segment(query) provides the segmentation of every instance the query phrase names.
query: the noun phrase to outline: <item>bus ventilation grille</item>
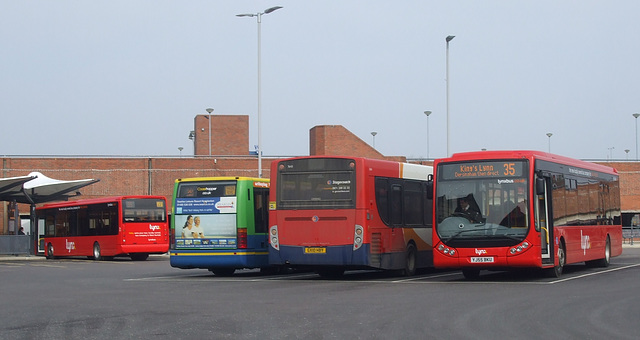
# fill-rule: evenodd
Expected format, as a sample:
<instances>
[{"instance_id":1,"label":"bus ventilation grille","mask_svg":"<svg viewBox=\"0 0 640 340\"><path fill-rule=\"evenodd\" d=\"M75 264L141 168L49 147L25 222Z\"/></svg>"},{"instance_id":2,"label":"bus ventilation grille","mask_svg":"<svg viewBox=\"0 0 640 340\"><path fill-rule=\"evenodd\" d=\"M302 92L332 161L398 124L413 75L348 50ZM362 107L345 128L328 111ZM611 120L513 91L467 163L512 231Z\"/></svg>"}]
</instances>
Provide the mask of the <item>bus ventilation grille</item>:
<instances>
[{"instance_id":1,"label":"bus ventilation grille","mask_svg":"<svg viewBox=\"0 0 640 340\"><path fill-rule=\"evenodd\" d=\"M381 234L379 233L372 233L371 238L370 249L371 257L371 261L370 265L373 267L380 267L381 262L382 242Z\"/></svg>"}]
</instances>

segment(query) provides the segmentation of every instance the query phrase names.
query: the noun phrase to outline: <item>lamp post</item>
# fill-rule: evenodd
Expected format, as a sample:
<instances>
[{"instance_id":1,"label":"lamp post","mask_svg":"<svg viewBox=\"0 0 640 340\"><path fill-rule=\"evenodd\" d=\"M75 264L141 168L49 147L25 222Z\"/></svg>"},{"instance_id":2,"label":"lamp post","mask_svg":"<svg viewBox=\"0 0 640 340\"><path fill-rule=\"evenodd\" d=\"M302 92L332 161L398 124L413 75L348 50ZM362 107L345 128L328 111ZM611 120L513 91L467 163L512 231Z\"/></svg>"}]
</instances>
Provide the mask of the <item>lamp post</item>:
<instances>
[{"instance_id":1,"label":"lamp post","mask_svg":"<svg viewBox=\"0 0 640 340\"><path fill-rule=\"evenodd\" d=\"M623 150L625 151L626 155L626 160L628 160L628 153L631 151L628 149Z\"/></svg>"},{"instance_id":2,"label":"lamp post","mask_svg":"<svg viewBox=\"0 0 640 340\"><path fill-rule=\"evenodd\" d=\"M636 145L636 161L638 161L638 136L637 121L638 119L636 118L640 117L640 113L635 113L632 115L635 119L635 127L636 141L635 139Z\"/></svg>"},{"instance_id":3,"label":"lamp post","mask_svg":"<svg viewBox=\"0 0 640 340\"><path fill-rule=\"evenodd\" d=\"M240 17L257 17L257 59L258 63L257 65L258 99L258 109L257 107L258 115L258 144L257 148L258 156L258 177L261 178L262 176L262 145L261 141L262 137L261 126L261 18L263 14L268 14L273 12L284 7L281 6L276 6L267 9L263 12L244 14L239 14L235 16Z\"/></svg>"},{"instance_id":4,"label":"lamp post","mask_svg":"<svg viewBox=\"0 0 640 340\"><path fill-rule=\"evenodd\" d=\"M373 147L375 150L375 137L377 134L377 132L373 131L375 132L371 132L371 134L373 137Z\"/></svg>"},{"instance_id":5,"label":"lamp post","mask_svg":"<svg viewBox=\"0 0 640 340\"><path fill-rule=\"evenodd\" d=\"M424 113L427 117L427 152L426 156L427 155L426 159L428 160L429 158L429 116L431 115L432 111L424 111Z\"/></svg>"},{"instance_id":6,"label":"lamp post","mask_svg":"<svg viewBox=\"0 0 640 340\"><path fill-rule=\"evenodd\" d=\"M185 148L181 147L178 147L179 153L180 151L180 156L182 156L182 150Z\"/></svg>"},{"instance_id":7,"label":"lamp post","mask_svg":"<svg viewBox=\"0 0 640 340\"><path fill-rule=\"evenodd\" d=\"M609 151L609 153L608 157L609 155L609 160L610 160L614 159L612 157L612 150L616 148L614 147L609 147L608 149Z\"/></svg>"},{"instance_id":8,"label":"lamp post","mask_svg":"<svg viewBox=\"0 0 640 340\"><path fill-rule=\"evenodd\" d=\"M446 37L446 94L446 113L447 117L446 121L447 129L447 157L451 156L450 149L450 131L449 100L449 83L450 85L449 76L449 42L456 37L451 35Z\"/></svg>"},{"instance_id":9,"label":"lamp post","mask_svg":"<svg viewBox=\"0 0 640 340\"><path fill-rule=\"evenodd\" d=\"M213 108L207 108L206 111L208 114L207 118L209 122L208 121L209 127L208 126L209 136L208 141L209 145L209 156L213 155L212 154L212 152L211 147L212 149L211 142L211 115L214 110Z\"/></svg>"},{"instance_id":10,"label":"lamp post","mask_svg":"<svg viewBox=\"0 0 640 340\"><path fill-rule=\"evenodd\" d=\"M551 136L554 134L550 133L545 134L548 136L548 152L551 153Z\"/></svg>"}]
</instances>

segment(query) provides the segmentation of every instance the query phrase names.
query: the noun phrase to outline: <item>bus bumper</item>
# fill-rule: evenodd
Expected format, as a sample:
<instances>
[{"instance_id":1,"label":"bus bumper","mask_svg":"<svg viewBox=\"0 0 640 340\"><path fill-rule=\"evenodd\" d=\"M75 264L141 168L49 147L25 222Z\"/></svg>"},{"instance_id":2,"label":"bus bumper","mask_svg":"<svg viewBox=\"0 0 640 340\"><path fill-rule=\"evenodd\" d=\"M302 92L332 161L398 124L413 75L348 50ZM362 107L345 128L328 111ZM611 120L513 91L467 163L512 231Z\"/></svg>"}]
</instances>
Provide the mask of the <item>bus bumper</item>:
<instances>
[{"instance_id":1,"label":"bus bumper","mask_svg":"<svg viewBox=\"0 0 640 340\"><path fill-rule=\"evenodd\" d=\"M235 250L223 251L186 251L170 250L170 266L185 269L199 268L203 269L222 268L234 268L238 269L247 268L261 268L269 266L268 255L267 250L253 251L239 251Z\"/></svg>"}]
</instances>

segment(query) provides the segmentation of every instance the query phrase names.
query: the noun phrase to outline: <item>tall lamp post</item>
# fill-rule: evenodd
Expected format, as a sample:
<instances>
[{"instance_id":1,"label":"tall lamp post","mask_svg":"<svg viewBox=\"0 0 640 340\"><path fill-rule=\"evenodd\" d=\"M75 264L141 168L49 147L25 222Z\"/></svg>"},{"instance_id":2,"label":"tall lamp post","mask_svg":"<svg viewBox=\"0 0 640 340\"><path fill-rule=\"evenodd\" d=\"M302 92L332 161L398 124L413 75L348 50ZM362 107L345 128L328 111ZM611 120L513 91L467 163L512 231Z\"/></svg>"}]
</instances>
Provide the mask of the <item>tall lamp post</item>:
<instances>
[{"instance_id":1,"label":"tall lamp post","mask_svg":"<svg viewBox=\"0 0 640 340\"><path fill-rule=\"evenodd\" d=\"M258 177L261 178L262 176L262 145L261 141L262 137L261 126L261 18L263 14L268 14L273 12L284 7L280 6L276 6L267 9L263 12L244 14L239 14L235 16L240 17L257 17L257 60L258 62L257 67L258 97L258 144L257 148L258 156Z\"/></svg>"},{"instance_id":2,"label":"tall lamp post","mask_svg":"<svg viewBox=\"0 0 640 340\"><path fill-rule=\"evenodd\" d=\"M449 83L450 85L449 76L449 42L456 37L451 35L446 37L446 94L446 113L447 117L446 121L447 129L447 157L451 156L450 149L450 131L449 100Z\"/></svg>"},{"instance_id":3,"label":"tall lamp post","mask_svg":"<svg viewBox=\"0 0 640 340\"><path fill-rule=\"evenodd\" d=\"M214 110L213 108L207 108L206 111L208 114L207 119L208 117L208 121L209 127L208 126L209 136L209 142L208 140L209 146L209 156L213 155L212 154L211 137L212 139L211 126L211 115Z\"/></svg>"},{"instance_id":4,"label":"tall lamp post","mask_svg":"<svg viewBox=\"0 0 640 340\"><path fill-rule=\"evenodd\" d=\"M371 134L373 138L373 147L375 150L375 137L377 134L377 132L373 131L375 132L371 132Z\"/></svg>"},{"instance_id":5,"label":"tall lamp post","mask_svg":"<svg viewBox=\"0 0 640 340\"><path fill-rule=\"evenodd\" d=\"M551 153L551 136L554 134L550 133L545 134L547 135L548 139L548 152Z\"/></svg>"},{"instance_id":6,"label":"tall lamp post","mask_svg":"<svg viewBox=\"0 0 640 340\"><path fill-rule=\"evenodd\" d=\"M636 161L638 161L638 136L637 121L638 119L636 118L640 117L640 113L635 113L632 115L635 119L635 124L636 144Z\"/></svg>"},{"instance_id":7,"label":"tall lamp post","mask_svg":"<svg viewBox=\"0 0 640 340\"><path fill-rule=\"evenodd\" d=\"M427 117L427 157L427 161L429 158L429 117L432 113L432 111L424 111L424 113Z\"/></svg>"}]
</instances>

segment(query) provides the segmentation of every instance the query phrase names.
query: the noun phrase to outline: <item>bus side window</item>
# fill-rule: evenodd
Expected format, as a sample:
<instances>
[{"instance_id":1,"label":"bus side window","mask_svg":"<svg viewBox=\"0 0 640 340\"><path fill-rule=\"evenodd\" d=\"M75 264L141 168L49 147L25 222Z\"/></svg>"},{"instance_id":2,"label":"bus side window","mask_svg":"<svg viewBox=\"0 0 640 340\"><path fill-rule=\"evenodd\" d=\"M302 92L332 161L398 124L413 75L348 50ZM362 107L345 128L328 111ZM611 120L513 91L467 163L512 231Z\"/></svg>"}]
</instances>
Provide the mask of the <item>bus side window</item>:
<instances>
[{"instance_id":1,"label":"bus side window","mask_svg":"<svg viewBox=\"0 0 640 340\"><path fill-rule=\"evenodd\" d=\"M268 189L260 188L254 188L254 213L255 233L266 233L268 228L268 210L266 209L268 198Z\"/></svg>"}]
</instances>

